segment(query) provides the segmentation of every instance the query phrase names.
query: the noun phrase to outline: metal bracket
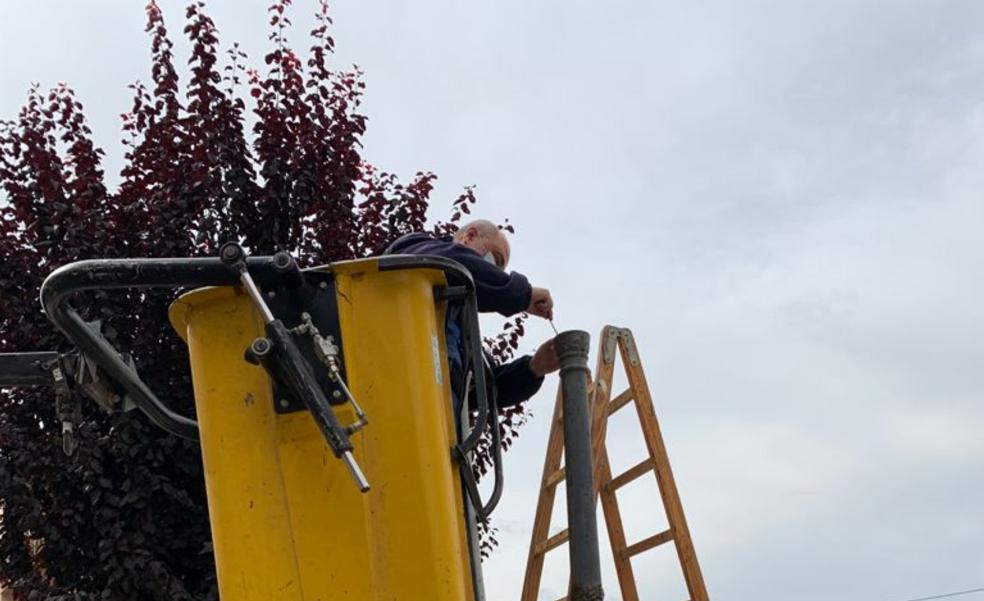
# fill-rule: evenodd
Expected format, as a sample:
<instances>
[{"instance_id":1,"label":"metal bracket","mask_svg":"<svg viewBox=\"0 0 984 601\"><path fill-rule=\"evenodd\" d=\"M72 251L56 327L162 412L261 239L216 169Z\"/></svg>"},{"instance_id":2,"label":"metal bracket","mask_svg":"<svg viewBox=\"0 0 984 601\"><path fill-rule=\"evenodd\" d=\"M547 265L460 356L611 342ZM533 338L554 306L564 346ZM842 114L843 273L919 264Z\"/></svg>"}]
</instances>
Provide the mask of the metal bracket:
<instances>
[{"instance_id":1,"label":"metal bracket","mask_svg":"<svg viewBox=\"0 0 984 601\"><path fill-rule=\"evenodd\" d=\"M638 366L640 362L638 351L631 330L627 328L621 328L610 326L607 329L607 334L602 342L602 347L603 359L606 364L614 364L619 339L622 339L622 345L625 350L630 363L634 366Z\"/></svg>"},{"instance_id":2,"label":"metal bracket","mask_svg":"<svg viewBox=\"0 0 984 601\"><path fill-rule=\"evenodd\" d=\"M612 327L608 327L605 338L602 342L603 361L607 364L613 364L615 360L615 356L619 334L619 328Z\"/></svg>"},{"instance_id":3,"label":"metal bracket","mask_svg":"<svg viewBox=\"0 0 984 601\"><path fill-rule=\"evenodd\" d=\"M640 363L640 360L638 352L632 332L627 328L621 328L621 335L624 344L624 348L629 359L630 364L637 367Z\"/></svg>"},{"instance_id":4,"label":"metal bracket","mask_svg":"<svg viewBox=\"0 0 984 601\"><path fill-rule=\"evenodd\" d=\"M322 335L331 337L338 349L337 361L342 379L346 378L345 367L334 277L330 272L314 271L303 271L303 283L297 286L263 287L264 297L272 313L290 330L304 325L303 313L307 313L311 322ZM328 369L314 369L316 378L332 405L342 405L348 400L344 390L331 376ZM308 410L304 403L278 386L273 385L274 412L282 414ZM314 339L310 336L302 335L294 337L299 349L312 366L322 366L316 351Z\"/></svg>"},{"instance_id":5,"label":"metal bracket","mask_svg":"<svg viewBox=\"0 0 984 601\"><path fill-rule=\"evenodd\" d=\"M74 385L87 396L98 403L106 412L119 411L125 412L134 409L135 405L125 392L121 390L115 382L106 378L99 366L83 353L79 353L73 367ZM123 362L136 374L136 366L132 356L128 352L118 353ZM99 319L84 323L94 335L101 335L102 323Z\"/></svg>"}]
</instances>

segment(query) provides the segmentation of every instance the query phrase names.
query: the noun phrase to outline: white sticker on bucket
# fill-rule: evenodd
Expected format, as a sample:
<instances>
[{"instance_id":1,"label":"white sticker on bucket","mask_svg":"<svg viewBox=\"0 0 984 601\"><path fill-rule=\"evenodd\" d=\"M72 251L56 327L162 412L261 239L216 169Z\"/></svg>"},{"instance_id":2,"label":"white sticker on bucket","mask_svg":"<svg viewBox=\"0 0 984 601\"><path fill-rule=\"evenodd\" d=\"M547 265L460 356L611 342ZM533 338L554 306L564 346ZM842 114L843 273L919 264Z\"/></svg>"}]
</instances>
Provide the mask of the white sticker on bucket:
<instances>
[{"instance_id":1,"label":"white sticker on bucket","mask_svg":"<svg viewBox=\"0 0 984 601\"><path fill-rule=\"evenodd\" d=\"M439 341L437 335L432 335L432 351L434 366L434 373L436 382L439 386L443 386L443 374L442 363L440 354Z\"/></svg>"}]
</instances>

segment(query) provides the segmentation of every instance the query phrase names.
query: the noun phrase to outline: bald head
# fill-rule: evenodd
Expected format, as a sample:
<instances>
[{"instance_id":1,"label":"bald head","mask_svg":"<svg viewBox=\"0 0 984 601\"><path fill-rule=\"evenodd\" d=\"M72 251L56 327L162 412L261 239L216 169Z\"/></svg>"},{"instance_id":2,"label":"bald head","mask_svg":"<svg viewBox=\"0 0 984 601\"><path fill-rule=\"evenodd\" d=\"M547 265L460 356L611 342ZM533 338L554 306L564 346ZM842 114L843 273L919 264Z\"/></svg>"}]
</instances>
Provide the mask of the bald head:
<instances>
[{"instance_id":1,"label":"bald head","mask_svg":"<svg viewBox=\"0 0 984 601\"><path fill-rule=\"evenodd\" d=\"M484 257L490 256L499 268L504 269L508 266L510 255L510 245L502 230L489 220L476 220L462 226L454 235L454 241L473 250Z\"/></svg>"}]
</instances>

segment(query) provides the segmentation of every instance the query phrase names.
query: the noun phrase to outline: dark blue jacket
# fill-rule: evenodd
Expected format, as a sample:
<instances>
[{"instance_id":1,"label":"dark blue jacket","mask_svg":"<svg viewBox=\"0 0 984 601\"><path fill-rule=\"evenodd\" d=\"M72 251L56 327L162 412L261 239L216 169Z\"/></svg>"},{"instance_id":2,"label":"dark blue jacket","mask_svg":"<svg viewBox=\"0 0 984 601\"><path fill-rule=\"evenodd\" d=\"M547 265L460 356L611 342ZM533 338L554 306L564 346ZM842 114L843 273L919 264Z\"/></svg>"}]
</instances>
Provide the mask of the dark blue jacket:
<instances>
[{"instance_id":1,"label":"dark blue jacket","mask_svg":"<svg viewBox=\"0 0 984 601\"><path fill-rule=\"evenodd\" d=\"M487 261L475 251L465 246L455 243L450 239L437 239L425 233L414 233L401 236L386 249L385 254L434 255L452 259L463 265L471 274L476 284L479 312L496 312L506 317L525 311L529 305L533 288L525 276L517 272L507 273Z\"/></svg>"},{"instance_id":2,"label":"dark blue jacket","mask_svg":"<svg viewBox=\"0 0 984 601\"><path fill-rule=\"evenodd\" d=\"M476 285L479 312L496 312L508 317L527 310L533 289L525 276L517 272L506 273L486 260L470 248L453 242L450 238L438 239L425 233L412 233L400 237L386 249L385 254L434 255L452 259L463 265L471 273ZM544 378L535 376L529 368L531 356L526 355L513 361L493 368L499 408L508 407L524 401L532 397L542 385ZM453 355L457 355L461 349L449 349L452 368L456 367ZM449 346L454 343L449 335Z\"/></svg>"}]
</instances>

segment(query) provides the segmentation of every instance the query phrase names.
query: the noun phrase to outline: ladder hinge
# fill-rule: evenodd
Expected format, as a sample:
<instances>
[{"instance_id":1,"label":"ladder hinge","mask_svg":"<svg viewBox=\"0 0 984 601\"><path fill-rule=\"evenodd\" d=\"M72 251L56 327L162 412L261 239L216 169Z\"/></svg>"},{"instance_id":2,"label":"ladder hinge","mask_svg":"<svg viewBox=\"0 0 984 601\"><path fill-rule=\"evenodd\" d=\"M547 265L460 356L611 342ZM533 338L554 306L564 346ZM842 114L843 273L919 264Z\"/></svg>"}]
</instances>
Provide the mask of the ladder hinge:
<instances>
[{"instance_id":1,"label":"ladder hinge","mask_svg":"<svg viewBox=\"0 0 984 601\"><path fill-rule=\"evenodd\" d=\"M610 364L614 363L619 339L623 340L623 345L631 365L638 366L640 363L638 352L631 330L626 328L609 327L603 343L603 359L606 364Z\"/></svg>"}]
</instances>

